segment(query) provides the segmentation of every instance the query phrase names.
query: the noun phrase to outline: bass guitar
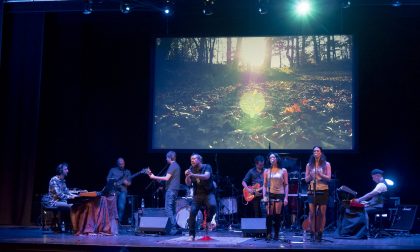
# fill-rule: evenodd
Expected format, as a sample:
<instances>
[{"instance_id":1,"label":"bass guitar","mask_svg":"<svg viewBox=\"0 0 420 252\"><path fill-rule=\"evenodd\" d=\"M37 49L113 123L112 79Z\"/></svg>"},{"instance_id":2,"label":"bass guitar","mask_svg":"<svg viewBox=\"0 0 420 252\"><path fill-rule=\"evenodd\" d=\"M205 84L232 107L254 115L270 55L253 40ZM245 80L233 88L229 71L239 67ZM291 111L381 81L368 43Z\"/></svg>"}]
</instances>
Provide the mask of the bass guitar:
<instances>
[{"instance_id":1,"label":"bass guitar","mask_svg":"<svg viewBox=\"0 0 420 252\"><path fill-rule=\"evenodd\" d=\"M243 188L243 195L246 202L250 202L257 196L261 196L262 194L262 192L261 192L263 188L261 187L259 183L257 183L252 186L249 186L246 188ZM247 189L247 188L253 190L251 194Z\"/></svg>"},{"instance_id":2,"label":"bass guitar","mask_svg":"<svg viewBox=\"0 0 420 252\"><path fill-rule=\"evenodd\" d=\"M123 176L116 180L115 184L113 185L117 187L120 186L123 184L124 180L131 180L141 174L148 174L148 176L151 172L150 168L148 167L146 168L144 168L138 172L135 173L130 176L126 177L127 176Z\"/></svg>"}]
</instances>

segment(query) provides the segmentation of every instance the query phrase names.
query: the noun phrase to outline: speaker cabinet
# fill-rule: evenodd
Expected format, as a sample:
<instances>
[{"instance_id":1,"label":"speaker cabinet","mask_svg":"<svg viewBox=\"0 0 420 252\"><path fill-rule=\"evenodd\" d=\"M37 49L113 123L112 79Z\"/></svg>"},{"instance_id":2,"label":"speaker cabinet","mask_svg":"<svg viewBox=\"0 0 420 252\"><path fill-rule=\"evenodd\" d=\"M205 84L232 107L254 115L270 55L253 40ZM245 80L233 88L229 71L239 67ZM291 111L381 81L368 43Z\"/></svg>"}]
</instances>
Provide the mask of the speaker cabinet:
<instances>
[{"instance_id":1,"label":"speaker cabinet","mask_svg":"<svg viewBox=\"0 0 420 252\"><path fill-rule=\"evenodd\" d=\"M394 230L407 231L412 231L416 217L417 207L417 205L401 205L399 206L398 207L396 217L391 226L390 229Z\"/></svg>"},{"instance_id":2,"label":"speaker cabinet","mask_svg":"<svg viewBox=\"0 0 420 252\"><path fill-rule=\"evenodd\" d=\"M145 233L152 233L165 234L169 232L170 231L170 227L169 218L167 217L141 217L140 221L140 225L138 229L138 232Z\"/></svg>"},{"instance_id":3,"label":"speaker cabinet","mask_svg":"<svg viewBox=\"0 0 420 252\"><path fill-rule=\"evenodd\" d=\"M136 217L135 215L137 214L139 206L138 196L136 195L127 195L126 203L125 208L124 214L123 218L121 222L122 225L129 225L133 226L135 222Z\"/></svg>"},{"instance_id":4,"label":"speaker cabinet","mask_svg":"<svg viewBox=\"0 0 420 252\"><path fill-rule=\"evenodd\" d=\"M244 237L250 236L254 236L265 235L266 233L266 218L242 218L241 221L241 229Z\"/></svg>"},{"instance_id":5,"label":"speaker cabinet","mask_svg":"<svg viewBox=\"0 0 420 252\"><path fill-rule=\"evenodd\" d=\"M144 208L142 211L142 215L145 217L166 217L166 213L164 208Z\"/></svg>"}]
</instances>

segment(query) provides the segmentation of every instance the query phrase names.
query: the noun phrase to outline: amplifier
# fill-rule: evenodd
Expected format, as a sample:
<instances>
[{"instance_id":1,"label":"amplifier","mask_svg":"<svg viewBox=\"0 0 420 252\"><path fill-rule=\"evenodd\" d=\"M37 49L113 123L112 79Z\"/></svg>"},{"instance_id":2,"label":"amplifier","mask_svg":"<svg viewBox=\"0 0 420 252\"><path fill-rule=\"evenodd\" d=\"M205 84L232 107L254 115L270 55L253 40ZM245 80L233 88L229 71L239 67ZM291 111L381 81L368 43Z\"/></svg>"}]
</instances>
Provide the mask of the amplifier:
<instances>
[{"instance_id":1,"label":"amplifier","mask_svg":"<svg viewBox=\"0 0 420 252\"><path fill-rule=\"evenodd\" d=\"M400 205L399 207L398 205L397 213L395 219L392 223L390 229L392 230L407 231L411 231L413 228L416 217L417 207L417 205Z\"/></svg>"}]
</instances>

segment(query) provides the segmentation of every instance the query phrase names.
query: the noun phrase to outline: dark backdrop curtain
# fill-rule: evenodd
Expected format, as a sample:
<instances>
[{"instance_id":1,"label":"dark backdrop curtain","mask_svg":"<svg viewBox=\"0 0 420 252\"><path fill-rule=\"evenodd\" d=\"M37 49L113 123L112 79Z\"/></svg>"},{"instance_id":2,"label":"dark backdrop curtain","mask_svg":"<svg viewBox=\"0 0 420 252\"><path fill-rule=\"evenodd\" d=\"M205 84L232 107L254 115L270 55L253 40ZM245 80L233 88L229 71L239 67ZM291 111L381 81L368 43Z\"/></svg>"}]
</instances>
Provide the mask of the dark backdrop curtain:
<instances>
[{"instance_id":1,"label":"dark backdrop curtain","mask_svg":"<svg viewBox=\"0 0 420 252\"><path fill-rule=\"evenodd\" d=\"M2 44L2 32L3 24L4 8L4 3L2 0L0 3L0 67L1 65L1 60Z\"/></svg>"},{"instance_id":2,"label":"dark backdrop curtain","mask_svg":"<svg viewBox=\"0 0 420 252\"><path fill-rule=\"evenodd\" d=\"M44 24L44 14L14 14L4 17L5 27L3 31L3 55L1 72L2 110L2 117L1 146L2 144L0 179L0 224L26 225L30 223L33 193L33 189L37 147L37 138L39 115L40 89L42 74L42 59Z\"/></svg>"}]
</instances>

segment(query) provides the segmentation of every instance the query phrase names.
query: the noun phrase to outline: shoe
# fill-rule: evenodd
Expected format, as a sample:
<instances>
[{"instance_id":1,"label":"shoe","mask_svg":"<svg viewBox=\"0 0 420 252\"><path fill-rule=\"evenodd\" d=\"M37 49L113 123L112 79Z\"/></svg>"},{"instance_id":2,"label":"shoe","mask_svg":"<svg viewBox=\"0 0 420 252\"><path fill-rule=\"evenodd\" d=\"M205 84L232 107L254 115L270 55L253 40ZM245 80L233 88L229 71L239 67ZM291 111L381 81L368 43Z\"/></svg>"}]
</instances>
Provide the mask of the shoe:
<instances>
[{"instance_id":1,"label":"shoe","mask_svg":"<svg viewBox=\"0 0 420 252\"><path fill-rule=\"evenodd\" d=\"M266 241L270 241L272 238L271 234L267 234L265 239Z\"/></svg>"},{"instance_id":2,"label":"shoe","mask_svg":"<svg viewBox=\"0 0 420 252\"><path fill-rule=\"evenodd\" d=\"M309 239L311 242L315 241L316 233L310 232L309 235L310 233L309 238Z\"/></svg>"},{"instance_id":3,"label":"shoe","mask_svg":"<svg viewBox=\"0 0 420 252\"><path fill-rule=\"evenodd\" d=\"M188 241L195 241L195 236L194 235L190 235L187 240Z\"/></svg>"},{"instance_id":4,"label":"shoe","mask_svg":"<svg viewBox=\"0 0 420 252\"><path fill-rule=\"evenodd\" d=\"M279 234L277 233L275 233L273 239L273 240L278 241L279 239Z\"/></svg>"},{"instance_id":5,"label":"shoe","mask_svg":"<svg viewBox=\"0 0 420 252\"><path fill-rule=\"evenodd\" d=\"M324 233L320 232L316 232L315 235L315 241L317 242L321 242L322 240L322 234Z\"/></svg>"},{"instance_id":6,"label":"shoe","mask_svg":"<svg viewBox=\"0 0 420 252\"><path fill-rule=\"evenodd\" d=\"M172 229L169 231L169 235L175 236L174 235L178 234L178 230L174 229Z\"/></svg>"},{"instance_id":7,"label":"shoe","mask_svg":"<svg viewBox=\"0 0 420 252\"><path fill-rule=\"evenodd\" d=\"M213 225L209 222L210 223L206 223L207 232L208 231L212 231L213 229Z\"/></svg>"}]
</instances>

